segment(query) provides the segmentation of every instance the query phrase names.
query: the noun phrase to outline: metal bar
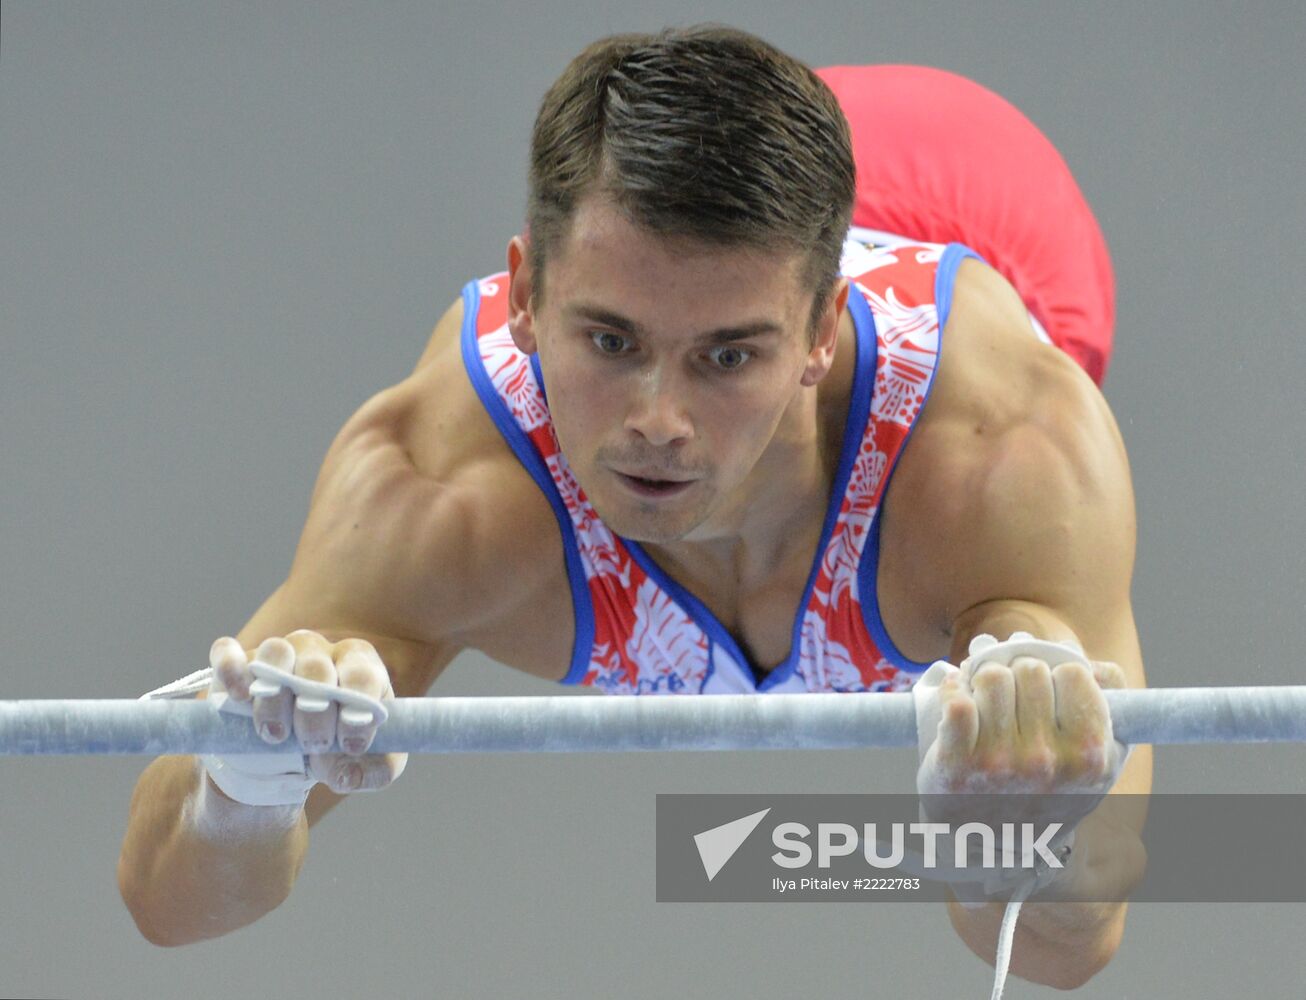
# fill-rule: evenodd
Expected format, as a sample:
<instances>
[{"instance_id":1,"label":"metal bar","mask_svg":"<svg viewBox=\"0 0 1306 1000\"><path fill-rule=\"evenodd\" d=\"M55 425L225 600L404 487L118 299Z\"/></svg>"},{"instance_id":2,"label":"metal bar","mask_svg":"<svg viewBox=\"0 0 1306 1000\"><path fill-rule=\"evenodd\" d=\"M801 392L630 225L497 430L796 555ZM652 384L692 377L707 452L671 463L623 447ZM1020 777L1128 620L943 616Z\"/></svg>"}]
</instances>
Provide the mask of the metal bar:
<instances>
[{"instance_id":1,"label":"metal bar","mask_svg":"<svg viewBox=\"0 0 1306 1000\"><path fill-rule=\"evenodd\" d=\"M447 753L805 749L832 749L916 746L915 708L910 693L859 694L728 695L687 697L614 696L602 697L415 698L390 701L391 716L378 733L371 752ZM272 748L257 737L248 718L217 712L204 701L30 700L0 702L0 755L133 755L300 752L295 741ZM1306 741L1306 686L1181 688L1105 692L1117 737L1124 742L1153 744Z\"/></svg>"}]
</instances>

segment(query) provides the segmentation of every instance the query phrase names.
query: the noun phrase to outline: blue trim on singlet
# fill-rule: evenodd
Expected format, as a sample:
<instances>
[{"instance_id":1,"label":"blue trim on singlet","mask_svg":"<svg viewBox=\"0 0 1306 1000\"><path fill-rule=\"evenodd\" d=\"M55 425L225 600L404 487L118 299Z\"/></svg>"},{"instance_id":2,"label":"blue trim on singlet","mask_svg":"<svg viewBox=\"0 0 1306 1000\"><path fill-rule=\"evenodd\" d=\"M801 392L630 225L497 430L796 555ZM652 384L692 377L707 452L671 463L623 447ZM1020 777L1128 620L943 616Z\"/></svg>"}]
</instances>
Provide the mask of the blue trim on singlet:
<instances>
[{"instance_id":1,"label":"blue trim on singlet","mask_svg":"<svg viewBox=\"0 0 1306 1000\"><path fill-rule=\"evenodd\" d=\"M461 334L461 345L463 361L471 382L488 414L515 455L534 480L552 507L561 532L567 574L572 593L575 624L575 637L569 670L561 683L574 685L584 679L589 663L595 635L595 619L584 569L581 561L573 524L565 504L543 459L526 434L518 424L487 373L478 347L477 320L480 298L478 281L469 281L463 290L464 319Z\"/></svg>"},{"instance_id":2,"label":"blue trim on singlet","mask_svg":"<svg viewBox=\"0 0 1306 1000\"><path fill-rule=\"evenodd\" d=\"M886 472L877 507L858 569L858 580L864 624L882 655L900 669L912 673L920 673L932 664L913 661L900 652L888 635L882 619L877 592L881 514L891 478L918 425L935 383L943 351L943 336L952 303L956 274L961 262L970 256L984 263L979 254L960 243L950 243L946 247L936 270L934 294L937 313L939 336L936 363L925 392L920 411L894 457L893 463Z\"/></svg>"},{"instance_id":3,"label":"blue trim on singlet","mask_svg":"<svg viewBox=\"0 0 1306 1000\"><path fill-rule=\"evenodd\" d=\"M701 686L700 691L706 688L716 671L715 653L716 649L715 643L709 642L708 647L708 659L707 666Z\"/></svg>"},{"instance_id":4,"label":"blue trim on singlet","mask_svg":"<svg viewBox=\"0 0 1306 1000\"><path fill-rule=\"evenodd\" d=\"M867 426L871 402L870 386L876 367L876 344L874 317L864 297L854 288L847 301L855 330L854 375L840 455L820 539L791 633L790 652L785 661L772 670L758 683L757 670L743 653L736 641L706 606L672 578L634 541L623 538L622 542L639 565L706 634L710 642L709 663L713 666L711 648L722 646L741 668L752 672L751 680L757 691L764 692L787 681L796 671L800 662L802 625L828 544L847 489L847 485Z\"/></svg>"},{"instance_id":5,"label":"blue trim on singlet","mask_svg":"<svg viewBox=\"0 0 1306 1000\"><path fill-rule=\"evenodd\" d=\"M547 408L547 394L544 383L538 352L529 355L529 361Z\"/></svg>"}]
</instances>

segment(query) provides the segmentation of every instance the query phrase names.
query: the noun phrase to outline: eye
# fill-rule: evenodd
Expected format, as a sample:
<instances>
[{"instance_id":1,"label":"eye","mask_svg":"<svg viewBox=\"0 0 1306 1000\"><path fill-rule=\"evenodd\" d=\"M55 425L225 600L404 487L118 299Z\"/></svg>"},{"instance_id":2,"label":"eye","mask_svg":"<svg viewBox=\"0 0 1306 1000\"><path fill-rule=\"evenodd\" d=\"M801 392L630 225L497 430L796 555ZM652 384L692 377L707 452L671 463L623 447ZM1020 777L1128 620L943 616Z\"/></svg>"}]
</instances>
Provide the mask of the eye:
<instances>
[{"instance_id":1,"label":"eye","mask_svg":"<svg viewBox=\"0 0 1306 1000\"><path fill-rule=\"evenodd\" d=\"M590 336L592 341L601 353L609 355L619 355L625 353L630 348L630 342L628 338L620 334L606 330L591 332Z\"/></svg>"},{"instance_id":2,"label":"eye","mask_svg":"<svg viewBox=\"0 0 1306 1000\"><path fill-rule=\"evenodd\" d=\"M753 356L753 352L749 349L733 345L725 345L709 349L707 355L713 365L722 371L733 371L739 369Z\"/></svg>"}]
</instances>

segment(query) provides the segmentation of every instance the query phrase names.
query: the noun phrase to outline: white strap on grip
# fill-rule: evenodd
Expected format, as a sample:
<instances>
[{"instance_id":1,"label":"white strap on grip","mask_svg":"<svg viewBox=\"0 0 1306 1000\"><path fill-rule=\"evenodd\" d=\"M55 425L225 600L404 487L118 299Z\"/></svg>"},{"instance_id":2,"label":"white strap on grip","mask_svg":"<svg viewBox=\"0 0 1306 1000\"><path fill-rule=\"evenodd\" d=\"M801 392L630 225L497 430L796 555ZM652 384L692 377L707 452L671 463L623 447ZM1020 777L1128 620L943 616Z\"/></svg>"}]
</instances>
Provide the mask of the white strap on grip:
<instances>
[{"instance_id":1,"label":"white strap on grip","mask_svg":"<svg viewBox=\"0 0 1306 1000\"><path fill-rule=\"evenodd\" d=\"M319 780L308 773L308 758L306 754L270 753L266 754L242 754L225 757L209 754L200 757L212 780L223 793L234 800L251 805L304 805L310 790ZM381 701L359 692L297 676L272 665L256 660L249 666L256 679L249 687L252 697L274 697L285 687L295 692L297 710L315 714L326 711L333 701L340 706L340 719L349 725L362 726L374 723L379 726L388 719L388 710ZM231 698L225 691L214 691L207 700L216 710L252 718L252 702L241 702Z\"/></svg>"}]
</instances>

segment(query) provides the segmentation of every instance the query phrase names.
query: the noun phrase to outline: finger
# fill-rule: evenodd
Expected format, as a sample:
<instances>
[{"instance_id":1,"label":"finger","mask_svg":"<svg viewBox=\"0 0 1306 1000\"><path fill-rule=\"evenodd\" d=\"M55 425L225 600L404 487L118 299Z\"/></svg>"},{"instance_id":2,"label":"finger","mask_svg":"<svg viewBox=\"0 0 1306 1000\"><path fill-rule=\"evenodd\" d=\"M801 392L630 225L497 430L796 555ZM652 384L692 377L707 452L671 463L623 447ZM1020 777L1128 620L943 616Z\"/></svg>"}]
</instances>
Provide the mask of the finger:
<instances>
[{"instance_id":1,"label":"finger","mask_svg":"<svg viewBox=\"0 0 1306 1000\"><path fill-rule=\"evenodd\" d=\"M338 704L326 698L304 696L294 699L293 731L306 753L328 753L333 746L336 735ZM318 633L306 630L299 630L286 636L287 640L295 649L295 675L334 686L337 682L337 671L332 659L330 642Z\"/></svg>"},{"instance_id":2,"label":"finger","mask_svg":"<svg viewBox=\"0 0 1306 1000\"><path fill-rule=\"evenodd\" d=\"M300 629L289 633L285 636L285 640L291 645L297 656L315 652L330 656L332 651L332 643L318 632L306 629Z\"/></svg>"},{"instance_id":3,"label":"finger","mask_svg":"<svg viewBox=\"0 0 1306 1000\"><path fill-rule=\"evenodd\" d=\"M1011 670L1015 684L1016 727L1023 743L1030 743L1048 739L1056 723L1055 708L1055 695L1050 668L1046 662L1033 657L1019 656L1012 661Z\"/></svg>"},{"instance_id":4,"label":"finger","mask_svg":"<svg viewBox=\"0 0 1306 1000\"><path fill-rule=\"evenodd\" d=\"M338 794L347 794L357 791L376 791L389 786L406 770L409 753L395 753L357 756L348 754L331 753L327 754L314 754L309 756L309 772Z\"/></svg>"},{"instance_id":5,"label":"finger","mask_svg":"<svg viewBox=\"0 0 1306 1000\"><path fill-rule=\"evenodd\" d=\"M956 771L965 767L975 749L979 733L979 715L973 698L962 686L958 677L946 679L939 689L939 704L941 716L936 741L935 751L937 764L945 771Z\"/></svg>"},{"instance_id":6,"label":"finger","mask_svg":"<svg viewBox=\"0 0 1306 1000\"><path fill-rule=\"evenodd\" d=\"M977 748L978 753L1008 751L1013 747L1016 736L1016 705L1015 682L1012 671L1004 665L996 662L982 663L971 678L972 690L979 714L979 734Z\"/></svg>"},{"instance_id":7,"label":"finger","mask_svg":"<svg viewBox=\"0 0 1306 1000\"><path fill-rule=\"evenodd\" d=\"M1052 669L1057 726L1062 737L1074 737L1081 736L1103 727L1108 715L1106 702L1096 681L1088 668L1078 663L1064 663Z\"/></svg>"},{"instance_id":8,"label":"finger","mask_svg":"<svg viewBox=\"0 0 1306 1000\"><path fill-rule=\"evenodd\" d=\"M333 647L339 686L344 689L355 690L375 698L394 698L388 673L379 655L371 644L363 640L351 639L342 641ZM340 710L337 727L339 745L346 753L358 756L366 753L374 738L378 723L367 711L347 708Z\"/></svg>"},{"instance_id":9,"label":"finger","mask_svg":"<svg viewBox=\"0 0 1306 1000\"><path fill-rule=\"evenodd\" d=\"M1128 685L1124 672L1118 663L1106 661L1093 661L1093 674L1100 687L1104 689L1125 689Z\"/></svg>"},{"instance_id":10,"label":"finger","mask_svg":"<svg viewBox=\"0 0 1306 1000\"><path fill-rule=\"evenodd\" d=\"M210 649L209 662L214 671L214 676L219 685L232 699L242 702L250 701L249 685L254 678L248 669L248 659L244 650L236 639L228 636L220 638L214 642Z\"/></svg>"},{"instance_id":11,"label":"finger","mask_svg":"<svg viewBox=\"0 0 1306 1000\"><path fill-rule=\"evenodd\" d=\"M1065 663L1053 669L1052 674L1055 693L1057 719L1060 742L1071 752L1074 771L1096 775L1106 767L1105 752L1106 739L1109 728L1109 710L1101 690L1089 669L1078 663Z\"/></svg>"},{"instance_id":12,"label":"finger","mask_svg":"<svg viewBox=\"0 0 1306 1000\"><path fill-rule=\"evenodd\" d=\"M265 741L274 744L282 743L290 735L294 694L288 687L281 687L276 695L255 696L253 700L253 718L256 729ZM275 637L264 640L259 646L255 655L257 660L288 672L293 672L295 661L295 651L293 646L283 638Z\"/></svg>"}]
</instances>

